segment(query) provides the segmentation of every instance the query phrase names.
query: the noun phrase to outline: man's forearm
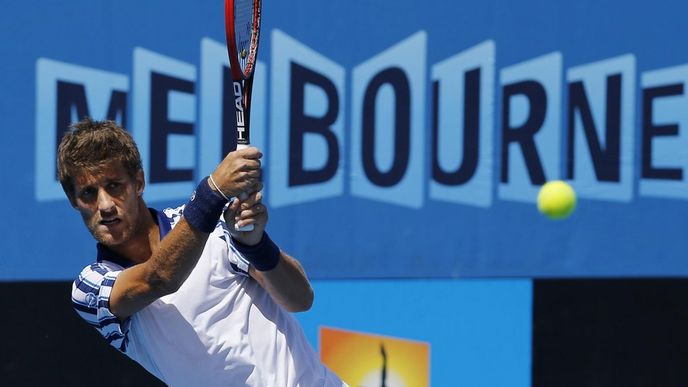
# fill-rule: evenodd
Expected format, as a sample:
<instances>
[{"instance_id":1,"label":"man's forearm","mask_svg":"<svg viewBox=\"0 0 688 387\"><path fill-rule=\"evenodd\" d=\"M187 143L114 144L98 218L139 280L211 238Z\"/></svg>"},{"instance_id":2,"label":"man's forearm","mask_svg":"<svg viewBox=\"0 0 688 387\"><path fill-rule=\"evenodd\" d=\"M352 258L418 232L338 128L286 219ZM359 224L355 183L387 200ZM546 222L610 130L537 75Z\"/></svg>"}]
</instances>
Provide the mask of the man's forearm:
<instances>
[{"instance_id":1,"label":"man's forearm","mask_svg":"<svg viewBox=\"0 0 688 387\"><path fill-rule=\"evenodd\" d=\"M195 266L202 252L209 234L195 230L182 218L177 225L159 244L148 261L142 264L136 265L122 272L115 283L110 301L110 307L113 314L119 318L123 319L132 315L160 297L177 291L188 277Z\"/></svg>"},{"instance_id":2,"label":"man's forearm","mask_svg":"<svg viewBox=\"0 0 688 387\"><path fill-rule=\"evenodd\" d=\"M176 291L183 283L192 271L201 255L209 235L210 234L193 229L182 216L178 223L160 243L151 258L151 269L163 284L163 288L169 293Z\"/></svg>"},{"instance_id":3,"label":"man's forearm","mask_svg":"<svg viewBox=\"0 0 688 387\"><path fill-rule=\"evenodd\" d=\"M314 298L314 293L305 273L303 269L296 259L281 251L279 264L269 271L259 271L252 267L250 272L252 277L255 278L277 303L290 312L296 312L305 311L311 308Z\"/></svg>"}]
</instances>

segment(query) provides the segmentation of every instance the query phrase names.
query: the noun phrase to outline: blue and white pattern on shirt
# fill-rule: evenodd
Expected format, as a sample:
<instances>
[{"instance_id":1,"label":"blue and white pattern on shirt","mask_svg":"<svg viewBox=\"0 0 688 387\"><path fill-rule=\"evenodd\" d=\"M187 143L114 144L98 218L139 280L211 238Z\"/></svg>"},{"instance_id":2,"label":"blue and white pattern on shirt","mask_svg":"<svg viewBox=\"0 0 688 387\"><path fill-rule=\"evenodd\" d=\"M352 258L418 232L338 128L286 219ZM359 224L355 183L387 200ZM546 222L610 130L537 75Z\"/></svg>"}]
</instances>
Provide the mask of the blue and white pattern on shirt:
<instances>
[{"instance_id":1,"label":"blue and white pattern on shirt","mask_svg":"<svg viewBox=\"0 0 688 387\"><path fill-rule=\"evenodd\" d=\"M86 322L95 327L107 342L122 352L126 352L127 342L128 321L122 322L112 314L109 308L110 295L117 276L122 272L123 268L110 262L101 261L84 268L77 279L73 284L72 291L72 303L76 311Z\"/></svg>"}]
</instances>

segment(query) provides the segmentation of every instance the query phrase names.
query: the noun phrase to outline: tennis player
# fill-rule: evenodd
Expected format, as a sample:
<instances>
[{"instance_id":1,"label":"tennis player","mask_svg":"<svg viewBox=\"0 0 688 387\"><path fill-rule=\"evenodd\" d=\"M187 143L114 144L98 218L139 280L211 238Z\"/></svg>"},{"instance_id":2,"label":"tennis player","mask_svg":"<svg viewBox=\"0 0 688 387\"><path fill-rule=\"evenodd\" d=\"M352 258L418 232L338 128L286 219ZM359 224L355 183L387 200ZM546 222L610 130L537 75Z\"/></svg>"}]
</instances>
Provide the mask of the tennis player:
<instances>
[{"instance_id":1,"label":"tennis player","mask_svg":"<svg viewBox=\"0 0 688 387\"><path fill-rule=\"evenodd\" d=\"M147 207L143 197L145 184L139 152L131 136L114 122L86 119L73 125L59 145L58 158L59 179L71 205L80 213L86 226L97 242L97 261L83 269L73 285L72 302L78 314L99 331L106 341L170 386L346 386L343 382L321 363L291 312L309 310L313 301L313 290L300 264L278 248L265 231L269 213L261 200L261 153L253 147L229 153L211 175L202 180L185 205L160 211ZM235 229L250 224L254 225L254 231L240 233ZM248 193L245 201L227 199Z\"/></svg>"}]
</instances>

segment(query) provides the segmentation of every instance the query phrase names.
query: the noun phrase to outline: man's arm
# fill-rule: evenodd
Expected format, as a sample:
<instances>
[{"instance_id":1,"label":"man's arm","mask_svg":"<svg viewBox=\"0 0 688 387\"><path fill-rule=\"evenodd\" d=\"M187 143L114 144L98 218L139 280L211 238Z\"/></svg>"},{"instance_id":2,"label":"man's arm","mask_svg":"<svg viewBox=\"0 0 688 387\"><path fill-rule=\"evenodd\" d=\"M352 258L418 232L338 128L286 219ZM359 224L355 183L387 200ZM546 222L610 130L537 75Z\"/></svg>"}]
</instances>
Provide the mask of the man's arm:
<instances>
[{"instance_id":1,"label":"man's arm","mask_svg":"<svg viewBox=\"0 0 688 387\"><path fill-rule=\"evenodd\" d=\"M305 311L311 308L314 297L314 293L304 270L297 260L284 252L278 250L274 252L278 255L276 265L268 270L258 270L255 264L249 267L249 275L257 281L270 295L278 304L288 311L293 312ZM259 191L248 197L244 202L234 201L224 214L235 242L235 246L240 250L253 248L266 242L263 238L270 238L264 232L268 217L267 208L261 203L262 195ZM241 227L247 224L254 224L254 230L249 232L240 232L234 231L235 222Z\"/></svg>"},{"instance_id":2,"label":"man's arm","mask_svg":"<svg viewBox=\"0 0 688 387\"><path fill-rule=\"evenodd\" d=\"M250 265L249 273L271 296L280 305L289 312L297 312L306 311L310 309L313 303L314 297L314 293L305 273L302 267L296 259L283 252L280 252L280 259L276 267L268 271L259 271Z\"/></svg>"},{"instance_id":3,"label":"man's arm","mask_svg":"<svg viewBox=\"0 0 688 387\"><path fill-rule=\"evenodd\" d=\"M188 204L184 216L163 240L153 249L151 257L146 261L125 270L117 277L110 296L110 311L121 320L127 318L159 298L178 290L194 268L202 252L210 232L193 226L194 222L188 219ZM260 159L262 155L255 147L229 153L213 173L216 182L225 195L237 196L241 193L261 188L260 177ZM215 219L206 219L208 224L215 224L220 217L221 208ZM213 187L208 184L208 188L199 186L199 190L206 188L212 193Z\"/></svg>"},{"instance_id":4,"label":"man's arm","mask_svg":"<svg viewBox=\"0 0 688 387\"><path fill-rule=\"evenodd\" d=\"M121 320L127 318L162 296L175 292L181 286L197 263L209 234L196 230L189 225L183 217L178 223L160 243L149 259L145 262L133 266L123 271L117 278L113 286L110 298L110 311Z\"/></svg>"}]
</instances>

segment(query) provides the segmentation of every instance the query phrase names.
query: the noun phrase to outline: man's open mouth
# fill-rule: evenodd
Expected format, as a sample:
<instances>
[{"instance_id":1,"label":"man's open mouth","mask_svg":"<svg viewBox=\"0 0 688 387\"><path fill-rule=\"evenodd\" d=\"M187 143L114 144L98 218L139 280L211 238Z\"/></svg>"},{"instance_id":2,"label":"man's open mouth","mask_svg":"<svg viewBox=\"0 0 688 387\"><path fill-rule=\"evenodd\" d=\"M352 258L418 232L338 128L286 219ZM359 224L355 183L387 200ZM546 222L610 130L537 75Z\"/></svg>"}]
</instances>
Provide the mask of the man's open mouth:
<instances>
[{"instance_id":1,"label":"man's open mouth","mask_svg":"<svg viewBox=\"0 0 688 387\"><path fill-rule=\"evenodd\" d=\"M116 218L112 218L114 219L101 220L100 223L100 224L108 226L116 224L120 222L120 219Z\"/></svg>"}]
</instances>

